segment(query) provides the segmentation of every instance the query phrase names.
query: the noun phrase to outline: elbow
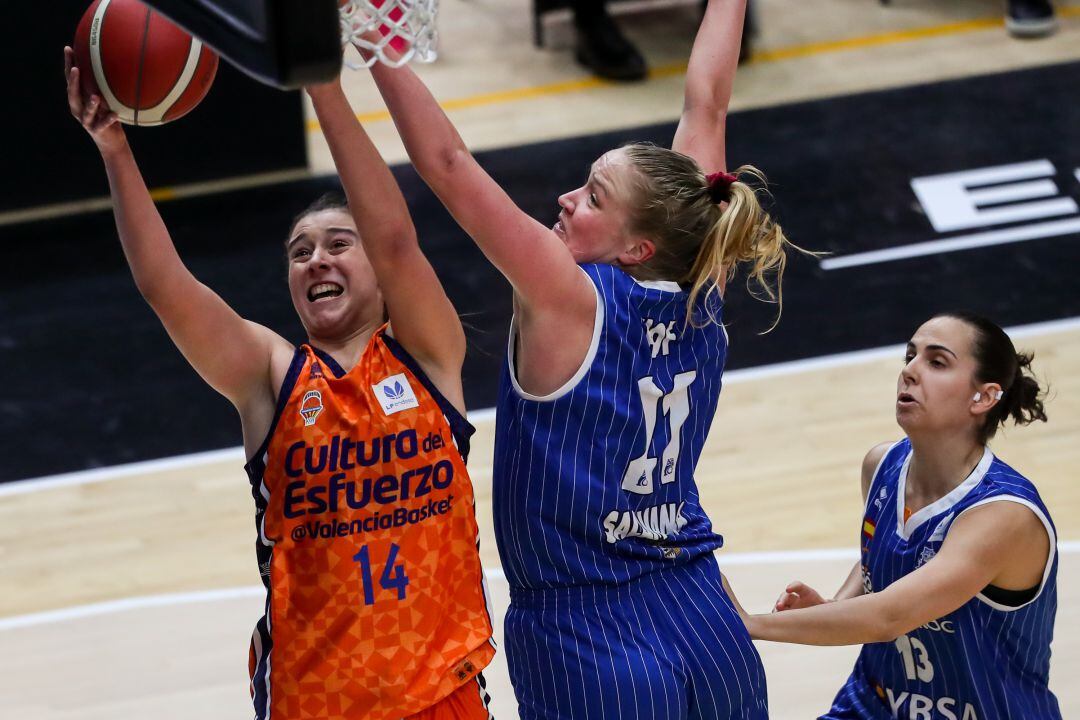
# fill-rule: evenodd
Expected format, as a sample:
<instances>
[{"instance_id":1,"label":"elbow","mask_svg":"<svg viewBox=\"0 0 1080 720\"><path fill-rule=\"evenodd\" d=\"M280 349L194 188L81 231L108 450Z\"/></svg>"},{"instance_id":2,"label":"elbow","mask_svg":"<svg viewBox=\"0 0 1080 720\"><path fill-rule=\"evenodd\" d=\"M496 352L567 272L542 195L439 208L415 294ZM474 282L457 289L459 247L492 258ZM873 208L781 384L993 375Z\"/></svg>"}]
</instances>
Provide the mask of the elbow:
<instances>
[{"instance_id":1,"label":"elbow","mask_svg":"<svg viewBox=\"0 0 1080 720\"><path fill-rule=\"evenodd\" d=\"M695 93L688 91L685 97L682 113L683 117L699 117L707 120L709 124L725 127L728 111L728 102L712 92L699 92Z\"/></svg>"},{"instance_id":2,"label":"elbow","mask_svg":"<svg viewBox=\"0 0 1080 720\"><path fill-rule=\"evenodd\" d=\"M418 172L425 181L431 184L436 185L453 177L465 164L467 160L471 157L466 147L459 141L440 148L427 159L415 158L414 163Z\"/></svg>"},{"instance_id":3,"label":"elbow","mask_svg":"<svg viewBox=\"0 0 1080 720\"><path fill-rule=\"evenodd\" d=\"M898 609L888 609L875 619L870 634L872 638L870 642L878 643L891 642L909 631L914 627L908 618Z\"/></svg>"},{"instance_id":4,"label":"elbow","mask_svg":"<svg viewBox=\"0 0 1080 720\"><path fill-rule=\"evenodd\" d=\"M164 284L161 279L145 273L135 273L133 276L137 290L148 304L155 307L162 302L166 292Z\"/></svg>"}]
</instances>

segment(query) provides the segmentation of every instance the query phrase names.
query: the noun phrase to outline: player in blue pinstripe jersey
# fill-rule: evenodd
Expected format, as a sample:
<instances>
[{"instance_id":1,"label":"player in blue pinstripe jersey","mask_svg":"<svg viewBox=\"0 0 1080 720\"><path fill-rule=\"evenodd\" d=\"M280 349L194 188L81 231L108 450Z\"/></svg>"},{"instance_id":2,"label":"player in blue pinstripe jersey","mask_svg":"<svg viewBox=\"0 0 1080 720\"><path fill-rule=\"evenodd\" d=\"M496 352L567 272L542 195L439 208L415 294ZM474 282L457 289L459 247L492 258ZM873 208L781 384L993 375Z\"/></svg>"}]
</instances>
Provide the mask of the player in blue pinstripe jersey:
<instances>
[{"instance_id":1,"label":"player in blue pinstripe jersey","mask_svg":"<svg viewBox=\"0 0 1080 720\"><path fill-rule=\"evenodd\" d=\"M689 61L683 111L671 150L639 143L612 150L593 162L586 184L559 197L559 220L550 228L525 215L477 164L431 96L411 70L376 66L371 70L417 170L513 286L515 314L497 415L494 491L496 535L512 593L505 628L508 663L522 718L766 718L766 683L759 658L725 590L712 552L723 544L700 505L693 472L716 407L728 344L721 322L723 287L739 264L773 296L765 275L782 273L789 243L763 210L748 180L758 172L746 166L732 175L724 173L726 116L739 50L746 0L710 0Z\"/></svg>"},{"instance_id":2,"label":"player in blue pinstripe jersey","mask_svg":"<svg viewBox=\"0 0 1080 720\"><path fill-rule=\"evenodd\" d=\"M1031 356L1017 353L1009 337L994 323L967 313L939 314L919 328L908 344L904 367L897 384L896 416L907 438L871 449L863 464L863 490L866 502L860 537L861 558L832 602L800 582L789 585L776 604L777 613L746 618L755 638L822 645L865 643L851 675L823 719L982 720L1049 720L1062 717L1055 697L1048 687L1050 650L1056 609L1056 531L1034 484L996 457L985 444L1009 418L1020 424L1046 420L1039 385L1030 372Z\"/></svg>"}]
</instances>

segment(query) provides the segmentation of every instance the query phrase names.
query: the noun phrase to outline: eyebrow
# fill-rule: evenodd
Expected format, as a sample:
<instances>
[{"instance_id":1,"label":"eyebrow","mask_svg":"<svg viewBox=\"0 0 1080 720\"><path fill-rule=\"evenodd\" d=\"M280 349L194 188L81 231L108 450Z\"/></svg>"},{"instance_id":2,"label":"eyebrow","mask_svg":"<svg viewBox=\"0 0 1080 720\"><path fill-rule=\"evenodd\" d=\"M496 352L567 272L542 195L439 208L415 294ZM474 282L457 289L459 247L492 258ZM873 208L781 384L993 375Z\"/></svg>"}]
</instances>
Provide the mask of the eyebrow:
<instances>
[{"instance_id":1,"label":"eyebrow","mask_svg":"<svg viewBox=\"0 0 1080 720\"><path fill-rule=\"evenodd\" d=\"M346 233L356 238L359 234L354 230L347 227L331 227L326 229L328 233ZM287 242L286 249L287 251L296 243L304 239L308 236L305 232L302 232Z\"/></svg>"},{"instance_id":2,"label":"eyebrow","mask_svg":"<svg viewBox=\"0 0 1080 720\"><path fill-rule=\"evenodd\" d=\"M593 174L590 180L593 184L601 190L606 197L611 197L611 191L608 183L604 181L597 175Z\"/></svg>"},{"instance_id":3,"label":"eyebrow","mask_svg":"<svg viewBox=\"0 0 1080 720\"><path fill-rule=\"evenodd\" d=\"M937 344L930 344L925 347L926 350L933 351L943 351L958 359L958 356L951 350L945 346ZM909 349L915 348L914 343L908 342L906 347Z\"/></svg>"}]
</instances>

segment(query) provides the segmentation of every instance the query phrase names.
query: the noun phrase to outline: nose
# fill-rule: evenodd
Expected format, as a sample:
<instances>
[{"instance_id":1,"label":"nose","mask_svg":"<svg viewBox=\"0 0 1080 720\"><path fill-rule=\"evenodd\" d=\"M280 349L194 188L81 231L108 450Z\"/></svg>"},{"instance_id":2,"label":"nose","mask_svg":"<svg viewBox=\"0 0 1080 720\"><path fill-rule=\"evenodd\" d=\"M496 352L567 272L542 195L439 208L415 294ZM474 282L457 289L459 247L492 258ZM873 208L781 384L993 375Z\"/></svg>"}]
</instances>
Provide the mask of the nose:
<instances>
[{"instance_id":1,"label":"nose","mask_svg":"<svg viewBox=\"0 0 1080 720\"><path fill-rule=\"evenodd\" d=\"M918 357L913 358L905 364L901 371L901 378L905 384L913 385L918 383L918 378L916 364Z\"/></svg>"},{"instance_id":2,"label":"nose","mask_svg":"<svg viewBox=\"0 0 1080 720\"><path fill-rule=\"evenodd\" d=\"M558 201L559 206L568 212L572 214L575 207L574 194L575 190L559 196Z\"/></svg>"},{"instance_id":3,"label":"nose","mask_svg":"<svg viewBox=\"0 0 1080 720\"><path fill-rule=\"evenodd\" d=\"M329 262L330 254L323 248L318 246L313 249L311 259L308 264L309 269L325 269L329 267Z\"/></svg>"}]
</instances>

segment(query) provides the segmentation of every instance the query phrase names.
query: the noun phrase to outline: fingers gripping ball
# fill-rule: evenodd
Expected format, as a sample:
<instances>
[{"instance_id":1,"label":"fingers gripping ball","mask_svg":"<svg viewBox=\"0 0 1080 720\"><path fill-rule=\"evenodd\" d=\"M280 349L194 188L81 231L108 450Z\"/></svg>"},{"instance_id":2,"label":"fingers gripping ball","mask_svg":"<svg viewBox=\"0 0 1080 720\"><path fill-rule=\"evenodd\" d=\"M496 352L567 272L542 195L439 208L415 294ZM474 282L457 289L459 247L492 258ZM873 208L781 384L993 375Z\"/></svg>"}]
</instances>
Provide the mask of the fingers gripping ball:
<instances>
[{"instance_id":1,"label":"fingers gripping ball","mask_svg":"<svg viewBox=\"0 0 1080 720\"><path fill-rule=\"evenodd\" d=\"M181 117L196 107L207 94L217 71L218 57L214 52L159 13L138 0L96 0L85 13L77 29L74 45L83 93L98 94L123 123L141 126L160 125Z\"/></svg>"}]
</instances>

